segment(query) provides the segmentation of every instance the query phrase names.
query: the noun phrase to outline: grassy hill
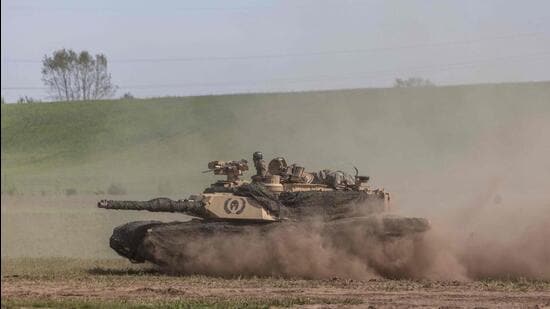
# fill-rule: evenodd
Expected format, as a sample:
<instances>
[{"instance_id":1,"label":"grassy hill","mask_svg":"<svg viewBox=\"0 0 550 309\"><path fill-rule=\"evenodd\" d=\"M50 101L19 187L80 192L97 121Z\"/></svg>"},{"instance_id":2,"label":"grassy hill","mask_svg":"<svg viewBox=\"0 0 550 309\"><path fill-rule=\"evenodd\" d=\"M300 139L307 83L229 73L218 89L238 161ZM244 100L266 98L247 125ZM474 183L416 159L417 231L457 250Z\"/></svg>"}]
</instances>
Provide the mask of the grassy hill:
<instances>
[{"instance_id":1,"label":"grassy hill","mask_svg":"<svg viewBox=\"0 0 550 309\"><path fill-rule=\"evenodd\" d=\"M505 147L507 138L514 141L525 137L529 123L537 119L547 124L550 113L550 82L399 89L368 89L275 94L259 94L81 102L1 105L2 192L33 194L59 194L72 187L80 193L104 192L111 184L121 185L132 195L147 195L158 194L179 196L198 191L213 179L212 175L201 174L209 160L249 158L254 150L262 150L268 158L283 155L293 162L299 162L314 170L327 166L349 170L355 165L382 183L390 182L399 187L409 186L403 180L443 169L465 155L473 153L497 137L502 137L494 147Z\"/></svg>"}]
</instances>

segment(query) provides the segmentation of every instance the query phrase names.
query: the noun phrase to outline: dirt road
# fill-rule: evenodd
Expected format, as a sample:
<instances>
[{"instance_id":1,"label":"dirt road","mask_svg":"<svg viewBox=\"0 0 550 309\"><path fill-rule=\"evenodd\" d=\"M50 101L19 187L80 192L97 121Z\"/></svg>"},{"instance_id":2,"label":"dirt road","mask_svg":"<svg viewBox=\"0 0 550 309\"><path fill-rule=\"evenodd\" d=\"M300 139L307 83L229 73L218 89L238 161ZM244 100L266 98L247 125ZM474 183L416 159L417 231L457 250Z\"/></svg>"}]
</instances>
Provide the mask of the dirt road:
<instances>
[{"instance_id":1,"label":"dirt road","mask_svg":"<svg viewBox=\"0 0 550 309\"><path fill-rule=\"evenodd\" d=\"M506 281L444 282L376 279L365 281L348 280L344 279L312 280L268 278L219 278L200 276L188 276L184 277L170 276L147 271L118 271L113 269L93 268L86 271L86 275L64 276L50 275L34 277L25 274L19 275L10 272L2 277L1 295L4 306L13 307L41 304L52 306L70 307L88 304L92 306L117 305L153 305L157 304L215 305L225 307L240 307L247 304L253 307L278 306L357 307L394 308L423 307L453 308L460 307L493 307L497 306L542 308L550 305L550 283L538 281L524 281L520 280Z\"/></svg>"}]
</instances>

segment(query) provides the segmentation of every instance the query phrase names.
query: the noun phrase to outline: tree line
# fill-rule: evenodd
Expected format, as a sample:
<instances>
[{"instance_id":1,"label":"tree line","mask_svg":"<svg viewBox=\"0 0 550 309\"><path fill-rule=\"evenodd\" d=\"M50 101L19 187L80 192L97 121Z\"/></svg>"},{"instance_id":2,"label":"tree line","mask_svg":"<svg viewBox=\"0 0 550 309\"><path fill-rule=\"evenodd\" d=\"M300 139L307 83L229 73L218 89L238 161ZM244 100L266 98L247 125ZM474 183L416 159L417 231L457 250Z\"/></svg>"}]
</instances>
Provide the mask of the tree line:
<instances>
[{"instance_id":1,"label":"tree line","mask_svg":"<svg viewBox=\"0 0 550 309\"><path fill-rule=\"evenodd\" d=\"M110 98L114 96L118 88L112 81L112 77L108 69L108 62L107 57L102 53L94 55L87 51L76 52L71 49L63 49L54 51L52 55L45 55L42 61L42 79L52 99L63 101L92 100L97 100ZM436 86L433 82L428 79L417 77L410 77L406 79L396 78L392 87L398 88L419 87L425 87ZM42 102L31 97L23 96L18 99L17 103L31 103ZM127 92L120 99L130 99L134 98L132 94ZM0 103L5 104L3 96Z\"/></svg>"}]
</instances>

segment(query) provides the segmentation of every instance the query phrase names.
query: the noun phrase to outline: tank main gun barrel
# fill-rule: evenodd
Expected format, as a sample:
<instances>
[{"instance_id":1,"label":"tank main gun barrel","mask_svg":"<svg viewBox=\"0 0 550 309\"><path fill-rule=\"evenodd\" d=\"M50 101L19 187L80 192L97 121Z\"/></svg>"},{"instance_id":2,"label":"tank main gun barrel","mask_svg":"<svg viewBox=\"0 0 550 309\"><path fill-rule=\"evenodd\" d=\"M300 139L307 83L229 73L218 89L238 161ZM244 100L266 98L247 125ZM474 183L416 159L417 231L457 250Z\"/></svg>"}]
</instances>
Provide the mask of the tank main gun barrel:
<instances>
[{"instance_id":1,"label":"tank main gun barrel","mask_svg":"<svg viewBox=\"0 0 550 309\"><path fill-rule=\"evenodd\" d=\"M116 210L145 210L153 212L174 212L183 213L191 216L200 217L206 217L206 211L203 204L200 200L192 200L188 199L175 201L168 198L157 198L147 201L112 200L102 200L96 205L100 208Z\"/></svg>"}]
</instances>

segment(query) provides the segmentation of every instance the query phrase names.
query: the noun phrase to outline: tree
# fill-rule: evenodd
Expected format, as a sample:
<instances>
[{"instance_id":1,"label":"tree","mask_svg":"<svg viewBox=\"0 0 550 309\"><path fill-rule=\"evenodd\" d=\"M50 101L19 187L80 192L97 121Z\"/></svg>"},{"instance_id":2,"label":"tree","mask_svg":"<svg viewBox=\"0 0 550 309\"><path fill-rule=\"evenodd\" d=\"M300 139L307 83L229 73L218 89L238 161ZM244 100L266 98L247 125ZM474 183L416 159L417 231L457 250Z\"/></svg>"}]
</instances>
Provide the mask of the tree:
<instances>
[{"instance_id":1,"label":"tree","mask_svg":"<svg viewBox=\"0 0 550 309\"><path fill-rule=\"evenodd\" d=\"M426 79L418 77L409 77L411 78L403 79L397 78L394 83L394 87L400 88L411 87L428 87L435 86L435 84L428 79Z\"/></svg>"},{"instance_id":2,"label":"tree","mask_svg":"<svg viewBox=\"0 0 550 309\"><path fill-rule=\"evenodd\" d=\"M130 100L135 98L132 94L131 92L127 92L119 99L126 100Z\"/></svg>"},{"instance_id":3,"label":"tree","mask_svg":"<svg viewBox=\"0 0 550 309\"><path fill-rule=\"evenodd\" d=\"M52 56L45 56L42 62L42 80L47 87L54 98L60 100L83 100L100 99L113 97L118 87L111 82L111 75L108 71L107 60L106 56L102 54L98 54L93 56L87 51L82 51L79 54L72 50L61 49L54 52Z\"/></svg>"}]
</instances>

